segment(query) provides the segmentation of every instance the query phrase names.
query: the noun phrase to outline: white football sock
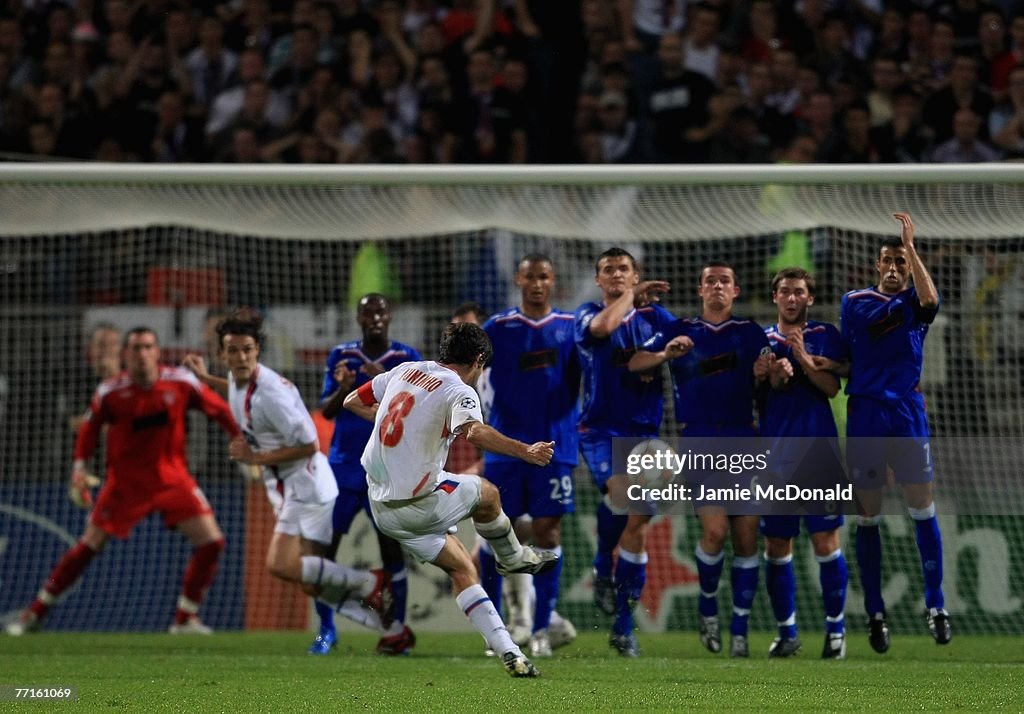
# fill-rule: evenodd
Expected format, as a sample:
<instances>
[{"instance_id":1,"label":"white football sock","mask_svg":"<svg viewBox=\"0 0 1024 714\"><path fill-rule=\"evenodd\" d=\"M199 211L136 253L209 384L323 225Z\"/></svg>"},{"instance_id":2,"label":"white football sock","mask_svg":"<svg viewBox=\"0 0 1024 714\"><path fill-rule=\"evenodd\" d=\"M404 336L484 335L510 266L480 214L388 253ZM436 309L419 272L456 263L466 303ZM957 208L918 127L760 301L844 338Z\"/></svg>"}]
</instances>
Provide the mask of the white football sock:
<instances>
[{"instance_id":1,"label":"white football sock","mask_svg":"<svg viewBox=\"0 0 1024 714\"><path fill-rule=\"evenodd\" d=\"M505 513L501 512L497 518L488 523L474 522L475 530L486 539L497 560L504 565L510 565L519 563L522 557L523 548L512 527L511 522Z\"/></svg>"},{"instance_id":2,"label":"white football sock","mask_svg":"<svg viewBox=\"0 0 1024 714\"><path fill-rule=\"evenodd\" d=\"M500 656L511 650L519 655L523 653L514 643L500 616L494 607L492 602L481 585L477 584L466 589L456 597L456 601L476 629L485 639L489 648Z\"/></svg>"},{"instance_id":3,"label":"white football sock","mask_svg":"<svg viewBox=\"0 0 1024 714\"><path fill-rule=\"evenodd\" d=\"M319 599L336 607L351 595L366 596L372 592L376 584L376 576L368 571L357 570L334 562L320 556L302 556L302 582L318 586L321 591Z\"/></svg>"}]
</instances>

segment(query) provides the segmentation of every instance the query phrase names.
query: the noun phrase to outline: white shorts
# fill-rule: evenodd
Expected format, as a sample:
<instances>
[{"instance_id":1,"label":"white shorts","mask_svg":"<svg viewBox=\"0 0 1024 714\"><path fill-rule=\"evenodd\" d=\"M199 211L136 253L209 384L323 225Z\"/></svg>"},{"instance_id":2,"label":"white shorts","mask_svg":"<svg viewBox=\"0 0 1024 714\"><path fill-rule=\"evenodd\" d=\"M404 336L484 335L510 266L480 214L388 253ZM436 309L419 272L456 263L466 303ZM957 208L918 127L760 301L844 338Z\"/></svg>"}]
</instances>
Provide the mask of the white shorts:
<instances>
[{"instance_id":1,"label":"white shorts","mask_svg":"<svg viewBox=\"0 0 1024 714\"><path fill-rule=\"evenodd\" d=\"M332 541L332 520L334 503L319 504L315 503L307 503L286 499L277 514L277 521L274 531L282 534L301 537L305 540L328 544Z\"/></svg>"},{"instance_id":2,"label":"white shorts","mask_svg":"<svg viewBox=\"0 0 1024 714\"><path fill-rule=\"evenodd\" d=\"M472 513L480 501L482 485L479 477L475 475L464 475L442 472L439 484L429 495L400 506L393 507L381 502L370 501L371 510L378 527L382 532L400 542L405 550L422 562L434 562L444 547L449 530Z\"/></svg>"}]
</instances>

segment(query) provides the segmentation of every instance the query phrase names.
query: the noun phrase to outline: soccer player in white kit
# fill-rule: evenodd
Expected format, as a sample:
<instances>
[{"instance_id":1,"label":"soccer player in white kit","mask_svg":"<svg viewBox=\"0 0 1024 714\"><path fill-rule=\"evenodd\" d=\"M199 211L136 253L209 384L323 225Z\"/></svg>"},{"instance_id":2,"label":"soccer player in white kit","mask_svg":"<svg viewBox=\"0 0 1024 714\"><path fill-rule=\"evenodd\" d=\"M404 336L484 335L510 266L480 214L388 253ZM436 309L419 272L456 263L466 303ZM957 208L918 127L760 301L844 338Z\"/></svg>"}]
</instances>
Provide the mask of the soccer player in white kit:
<instances>
[{"instance_id":1,"label":"soccer player in white kit","mask_svg":"<svg viewBox=\"0 0 1024 714\"><path fill-rule=\"evenodd\" d=\"M489 339L480 327L471 323L449 324L442 335L438 360L406 363L378 376L347 396L343 406L375 423L373 432L360 461L366 470L371 510L380 530L393 538L420 561L433 563L450 575L458 604L513 677L535 677L540 674L516 645L482 586L468 550L452 532L461 520L472 516L477 532L486 539L498 561L498 570L504 575L525 572L537 574L553 568L559 558L549 551L541 552L521 545L501 505L498 489L480 476L453 474L443 470L451 443L459 432L480 449L517 457L539 467L551 462L554 442L527 444L507 437L483 422L478 395L472 388L494 353Z\"/></svg>"},{"instance_id":2,"label":"soccer player in white kit","mask_svg":"<svg viewBox=\"0 0 1024 714\"><path fill-rule=\"evenodd\" d=\"M216 330L229 372L227 381L209 374L201 357L190 355L184 362L207 385L227 389L228 403L243 434L230 442L229 455L238 462L259 467L277 520L265 563L270 573L279 579L300 584L304 592L331 605L351 619L379 631L389 618L389 575L384 571L356 570L323 557L331 543L333 506L338 490L330 465L319 449L316 427L295 385L259 361L262 318L251 310L240 310L219 323Z\"/></svg>"}]
</instances>

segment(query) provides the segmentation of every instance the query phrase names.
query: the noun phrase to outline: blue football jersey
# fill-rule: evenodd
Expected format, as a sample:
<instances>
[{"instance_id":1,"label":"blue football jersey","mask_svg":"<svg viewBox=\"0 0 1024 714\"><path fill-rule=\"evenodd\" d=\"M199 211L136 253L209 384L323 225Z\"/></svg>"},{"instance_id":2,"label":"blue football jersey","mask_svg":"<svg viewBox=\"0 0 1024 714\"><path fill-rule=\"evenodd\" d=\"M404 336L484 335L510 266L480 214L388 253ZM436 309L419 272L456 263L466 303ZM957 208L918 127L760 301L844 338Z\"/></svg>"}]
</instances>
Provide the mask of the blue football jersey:
<instances>
[{"instance_id":1,"label":"blue football jersey","mask_svg":"<svg viewBox=\"0 0 1024 714\"><path fill-rule=\"evenodd\" d=\"M569 465L577 464L578 438L576 429L580 371L574 338L574 315L556 309L540 320L532 320L515 307L492 317L482 326L493 344L494 356L490 371L490 386L493 391L493 402L489 414L489 423L504 434L529 444L538 441L556 441L553 462ZM512 457L486 452L486 462L519 461Z\"/></svg>"},{"instance_id":2,"label":"blue football jersey","mask_svg":"<svg viewBox=\"0 0 1024 714\"><path fill-rule=\"evenodd\" d=\"M643 343L642 350L660 352L675 336L689 336L695 346L684 356L668 361L672 377L676 420L682 429L683 425L702 424L739 426L752 424L755 393L753 364L768 344L763 329L751 320L731 318L716 325L699 318L675 320Z\"/></svg>"},{"instance_id":3,"label":"blue football jersey","mask_svg":"<svg viewBox=\"0 0 1024 714\"><path fill-rule=\"evenodd\" d=\"M842 297L840 321L841 334L851 362L849 378L846 389L847 394L868 397L883 401L901 400L918 387L922 370L924 341L928 330L938 311L938 306L929 310L920 305L916 289L912 287L895 295L884 294L874 287L849 292Z\"/></svg>"},{"instance_id":4,"label":"blue football jersey","mask_svg":"<svg viewBox=\"0 0 1024 714\"><path fill-rule=\"evenodd\" d=\"M834 437L838 435L828 396L809 381L805 371L795 358L791 349L777 325L764 328L769 344L778 359L787 358L791 363L795 372L784 390L776 390L769 387L764 390L764 407L761 414L761 433L768 436L811 437L817 436ZM836 361L845 361L845 353L839 331L834 325L809 320L803 330L804 347L810 355L823 356Z\"/></svg>"},{"instance_id":5,"label":"blue football jersey","mask_svg":"<svg viewBox=\"0 0 1024 714\"><path fill-rule=\"evenodd\" d=\"M388 372L400 363L423 360L417 350L405 344L392 341L387 351L375 359L370 359L362 350L361 340L338 344L329 354L326 365L321 401L333 394L340 387L333 375L336 365L344 360L348 369L357 372L352 388L356 389L372 379L362 368L365 364L375 362ZM358 465L364 449L373 429L373 424L343 407L335 418L335 426L328 459L333 463L353 463Z\"/></svg>"},{"instance_id":6,"label":"blue football jersey","mask_svg":"<svg viewBox=\"0 0 1024 714\"><path fill-rule=\"evenodd\" d=\"M663 406L661 369L646 375L628 372L627 366L631 357L644 342L675 319L671 313L657 304L631 310L619 326L608 338L595 338L589 329L592 319L605 308L601 303L591 302L579 307L575 314L575 338L583 374L583 402L579 425L581 430L595 430L615 436L646 435L657 433L661 423Z\"/></svg>"}]
</instances>

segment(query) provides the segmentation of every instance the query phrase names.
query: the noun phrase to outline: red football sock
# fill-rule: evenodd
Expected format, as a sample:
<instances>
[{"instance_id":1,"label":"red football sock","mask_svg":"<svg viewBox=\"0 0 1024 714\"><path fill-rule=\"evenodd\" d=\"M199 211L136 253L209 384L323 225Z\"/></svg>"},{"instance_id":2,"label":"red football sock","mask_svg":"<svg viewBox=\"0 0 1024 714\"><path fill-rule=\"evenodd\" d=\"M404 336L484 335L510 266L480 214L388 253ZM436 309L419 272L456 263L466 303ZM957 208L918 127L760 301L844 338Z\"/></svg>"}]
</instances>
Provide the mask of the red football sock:
<instances>
[{"instance_id":1,"label":"red football sock","mask_svg":"<svg viewBox=\"0 0 1024 714\"><path fill-rule=\"evenodd\" d=\"M177 610L175 616L175 623L181 624L197 613L199 605L211 584L216 572L218 559L225 546L225 540L222 538L195 548L184 575L182 595L179 599Z\"/></svg>"},{"instance_id":2,"label":"red football sock","mask_svg":"<svg viewBox=\"0 0 1024 714\"><path fill-rule=\"evenodd\" d=\"M82 542L79 542L64 553L61 559L52 570L39 595L34 599L29 608L40 620L44 617L55 600L76 581L98 552Z\"/></svg>"}]
</instances>

